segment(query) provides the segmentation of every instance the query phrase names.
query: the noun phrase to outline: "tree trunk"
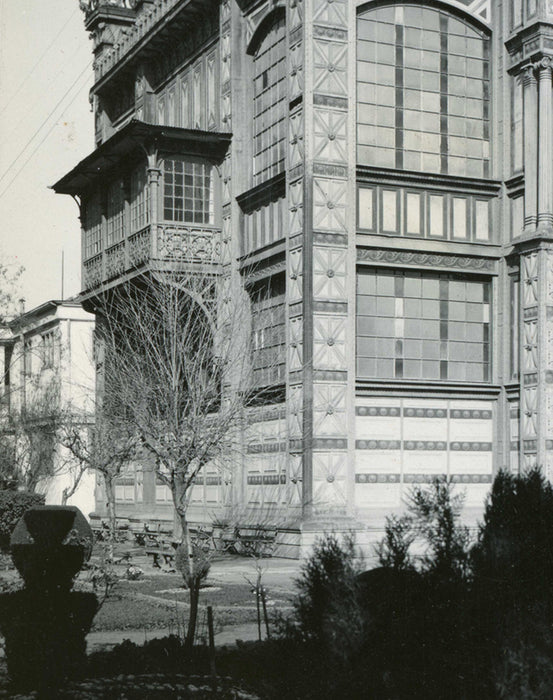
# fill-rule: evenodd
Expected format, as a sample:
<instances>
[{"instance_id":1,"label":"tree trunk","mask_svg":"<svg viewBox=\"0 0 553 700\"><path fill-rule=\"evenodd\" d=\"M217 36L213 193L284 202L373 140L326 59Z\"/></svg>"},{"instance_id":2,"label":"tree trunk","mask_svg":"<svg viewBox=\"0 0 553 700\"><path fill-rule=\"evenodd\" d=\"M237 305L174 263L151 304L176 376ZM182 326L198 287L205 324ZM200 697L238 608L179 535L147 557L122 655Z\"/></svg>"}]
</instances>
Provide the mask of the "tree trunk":
<instances>
[{"instance_id":1,"label":"tree trunk","mask_svg":"<svg viewBox=\"0 0 553 700\"><path fill-rule=\"evenodd\" d=\"M110 538L112 542L115 542L116 536L116 515L115 496L114 481L113 477L104 474L104 479L107 503L107 509L110 533Z\"/></svg>"},{"instance_id":2,"label":"tree trunk","mask_svg":"<svg viewBox=\"0 0 553 700\"><path fill-rule=\"evenodd\" d=\"M184 547L187 565L187 570L182 572L190 594L190 605L189 616L185 641L185 652L190 652L194 643L198 611L200 582L197 577L194 555L186 513L186 509L180 505L178 511L182 532L182 546Z\"/></svg>"},{"instance_id":3,"label":"tree trunk","mask_svg":"<svg viewBox=\"0 0 553 700\"><path fill-rule=\"evenodd\" d=\"M188 654L190 653L194 644L199 603L199 597L200 581L195 581L190 583L193 584L189 586L190 596L190 608L188 624L185 640L185 653Z\"/></svg>"}]
</instances>

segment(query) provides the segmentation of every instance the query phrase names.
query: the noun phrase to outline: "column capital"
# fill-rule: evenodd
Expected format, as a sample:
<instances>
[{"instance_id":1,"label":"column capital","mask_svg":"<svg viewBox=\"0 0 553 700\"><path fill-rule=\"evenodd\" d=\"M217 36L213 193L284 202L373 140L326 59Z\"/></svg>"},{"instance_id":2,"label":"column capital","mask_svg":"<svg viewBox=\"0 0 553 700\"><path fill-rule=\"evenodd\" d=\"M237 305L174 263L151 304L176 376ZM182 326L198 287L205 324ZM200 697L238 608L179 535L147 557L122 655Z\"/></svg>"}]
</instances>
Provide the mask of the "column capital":
<instances>
[{"instance_id":1,"label":"column capital","mask_svg":"<svg viewBox=\"0 0 553 700\"><path fill-rule=\"evenodd\" d=\"M526 65L521 69L520 73L522 76L522 81L524 86L534 85L537 83L536 70L536 64L532 63Z\"/></svg>"},{"instance_id":2,"label":"column capital","mask_svg":"<svg viewBox=\"0 0 553 700\"><path fill-rule=\"evenodd\" d=\"M540 60L533 64L533 66L537 73L538 80L544 80L548 78L550 79L552 70L553 60L550 56L543 56Z\"/></svg>"},{"instance_id":3,"label":"column capital","mask_svg":"<svg viewBox=\"0 0 553 700\"><path fill-rule=\"evenodd\" d=\"M149 182L158 182L161 176L161 170L157 167L148 167L147 170L148 178Z\"/></svg>"}]
</instances>

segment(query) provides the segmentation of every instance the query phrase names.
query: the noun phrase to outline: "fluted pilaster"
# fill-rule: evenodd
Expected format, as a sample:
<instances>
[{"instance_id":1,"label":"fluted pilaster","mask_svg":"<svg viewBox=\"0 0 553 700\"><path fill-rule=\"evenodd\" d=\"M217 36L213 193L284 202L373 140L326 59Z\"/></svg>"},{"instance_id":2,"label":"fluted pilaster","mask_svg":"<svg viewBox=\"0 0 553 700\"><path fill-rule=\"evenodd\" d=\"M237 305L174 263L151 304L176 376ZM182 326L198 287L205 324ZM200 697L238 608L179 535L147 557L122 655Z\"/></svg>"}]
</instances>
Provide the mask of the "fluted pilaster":
<instances>
[{"instance_id":1,"label":"fluted pilaster","mask_svg":"<svg viewBox=\"0 0 553 700\"><path fill-rule=\"evenodd\" d=\"M524 226L526 230L535 229L537 222L537 175L538 145L537 141L538 127L538 105L537 82L533 66L529 65L523 72L524 135L524 162L525 184L524 213Z\"/></svg>"},{"instance_id":2,"label":"fluted pilaster","mask_svg":"<svg viewBox=\"0 0 553 700\"><path fill-rule=\"evenodd\" d=\"M537 70L539 101L539 136L538 169L539 174L538 187L538 227L549 227L553 225L553 172L553 104L551 60L546 56L537 65Z\"/></svg>"}]
</instances>

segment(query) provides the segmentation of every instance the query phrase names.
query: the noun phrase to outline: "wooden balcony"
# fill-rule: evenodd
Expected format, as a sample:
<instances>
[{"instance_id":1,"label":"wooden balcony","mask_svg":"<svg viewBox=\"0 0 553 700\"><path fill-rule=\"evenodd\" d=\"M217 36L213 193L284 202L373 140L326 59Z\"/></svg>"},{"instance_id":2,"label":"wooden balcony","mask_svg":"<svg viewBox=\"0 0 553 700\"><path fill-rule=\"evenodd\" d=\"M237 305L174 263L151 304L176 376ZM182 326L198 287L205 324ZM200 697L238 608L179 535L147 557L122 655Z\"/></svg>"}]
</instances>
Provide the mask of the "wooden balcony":
<instances>
[{"instance_id":1,"label":"wooden balcony","mask_svg":"<svg viewBox=\"0 0 553 700\"><path fill-rule=\"evenodd\" d=\"M186 224L162 223L150 224L91 257L83 260L82 275L82 291L86 293L94 290L106 284L114 285L122 278L127 278L147 270L166 269L178 271L202 269L209 270L211 274L217 273L221 247L221 230L215 226Z\"/></svg>"}]
</instances>

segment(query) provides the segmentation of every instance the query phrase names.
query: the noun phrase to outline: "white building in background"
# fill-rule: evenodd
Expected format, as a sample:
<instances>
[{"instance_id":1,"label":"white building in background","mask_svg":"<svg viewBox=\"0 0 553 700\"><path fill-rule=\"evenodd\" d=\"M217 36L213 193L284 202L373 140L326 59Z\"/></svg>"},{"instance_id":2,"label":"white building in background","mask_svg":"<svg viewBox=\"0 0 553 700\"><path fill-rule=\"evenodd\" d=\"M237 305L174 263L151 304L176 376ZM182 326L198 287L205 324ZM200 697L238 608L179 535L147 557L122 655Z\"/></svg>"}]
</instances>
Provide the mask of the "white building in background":
<instances>
[{"instance_id":1,"label":"white building in background","mask_svg":"<svg viewBox=\"0 0 553 700\"><path fill-rule=\"evenodd\" d=\"M22 470L29 470L29 460L39 458L51 476L37 480L36 491L45 494L47 504L62 504L63 490L72 486L78 466L65 449L53 437L51 429L62 413L66 417L72 415L85 422L93 415L95 384L93 353L94 316L85 311L77 301L52 300L19 315L3 327L0 337L0 369L4 378L0 396L0 434L9 441L11 435L15 452L13 456L15 465ZM85 472L74 494L68 499L67 504L77 506L86 514L94 510L95 474ZM34 436L41 445L30 450L28 435ZM22 430L22 416L25 420L25 430ZM39 439L41 430L44 438Z\"/></svg>"}]
</instances>

